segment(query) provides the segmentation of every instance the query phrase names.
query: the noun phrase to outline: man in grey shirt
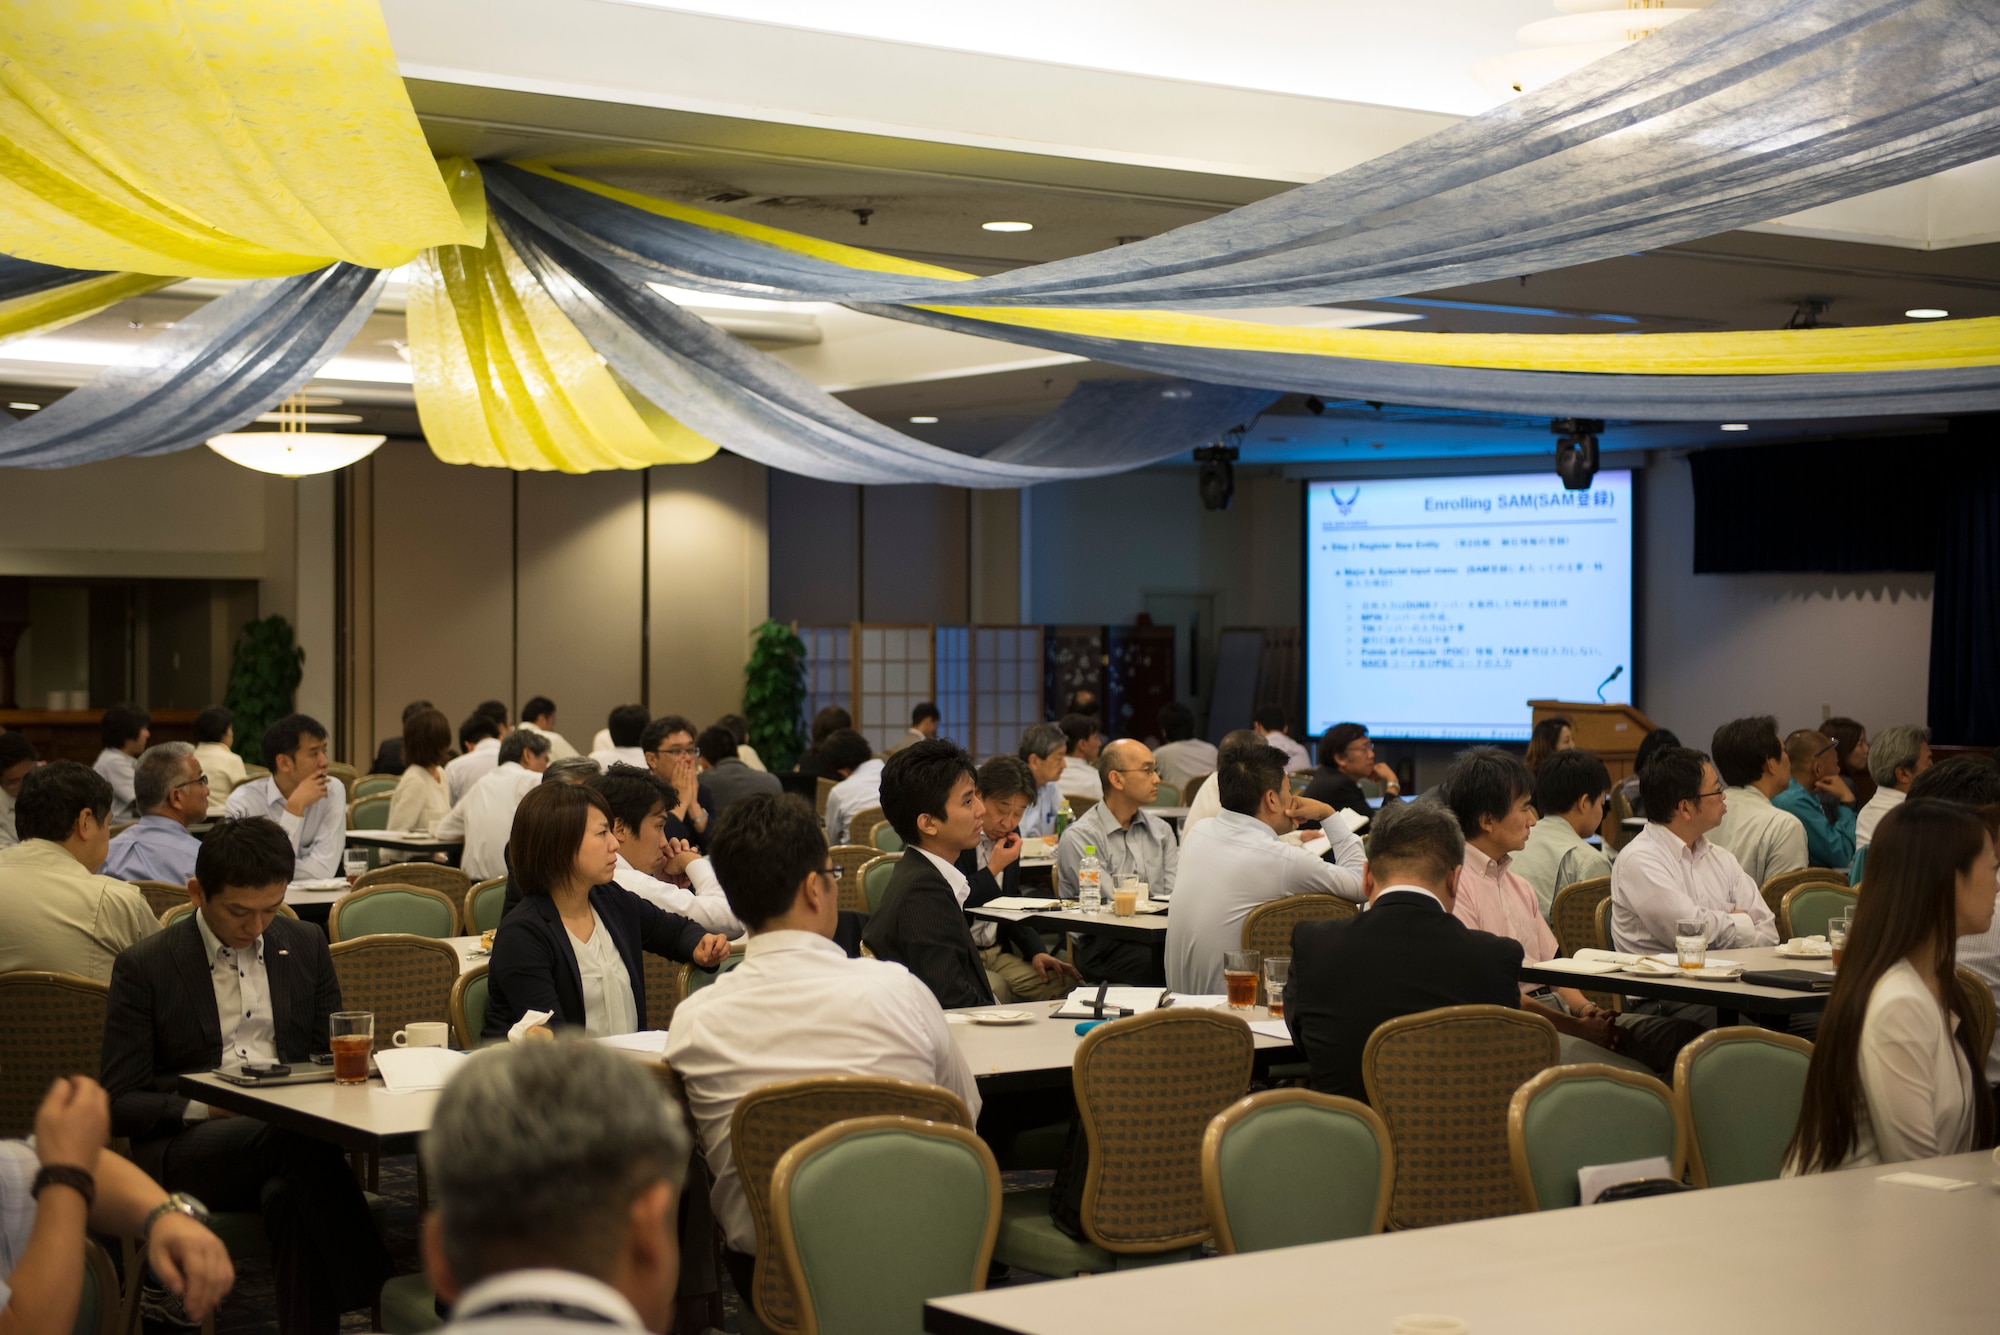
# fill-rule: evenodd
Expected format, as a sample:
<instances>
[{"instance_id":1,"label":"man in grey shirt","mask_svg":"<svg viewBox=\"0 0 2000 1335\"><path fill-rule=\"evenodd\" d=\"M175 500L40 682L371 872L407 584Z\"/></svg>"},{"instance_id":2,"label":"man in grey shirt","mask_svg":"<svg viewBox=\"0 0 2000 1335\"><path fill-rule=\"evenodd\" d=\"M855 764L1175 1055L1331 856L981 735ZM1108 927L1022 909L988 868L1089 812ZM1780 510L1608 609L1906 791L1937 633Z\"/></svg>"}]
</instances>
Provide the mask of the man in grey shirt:
<instances>
[{"instance_id":1,"label":"man in grey shirt","mask_svg":"<svg viewBox=\"0 0 2000 1335\"><path fill-rule=\"evenodd\" d=\"M1093 848L1102 868L1101 891L1105 910L1109 912L1113 889L1120 880L1131 875L1148 884L1150 897L1163 900L1172 896L1178 860L1178 841L1167 823L1143 809L1156 797L1160 780L1154 756L1141 742L1122 738L1102 748L1095 766L1106 796L1067 828L1057 847L1058 892L1064 899L1078 899L1078 870L1087 848ZM1138 985L1164 984L1164 965L1160 947L1086 933L1079 936L1077 963L1086 980Z\"/></svg>"},{"instance_id":2,"label":"man in grey shirt","mask_svg":"<svg viewBox=\"0 0 2000 1335\"><path fill-rule=\"evenodd\" d=\"M739 757L734 732L718 723L705 729L695 741L701 765L700 785L708 789L712 805L708 812L711 821L735 802L754 793L782 794L782 784L776 775L751 768Z\"/></svg>"}]
</instances>

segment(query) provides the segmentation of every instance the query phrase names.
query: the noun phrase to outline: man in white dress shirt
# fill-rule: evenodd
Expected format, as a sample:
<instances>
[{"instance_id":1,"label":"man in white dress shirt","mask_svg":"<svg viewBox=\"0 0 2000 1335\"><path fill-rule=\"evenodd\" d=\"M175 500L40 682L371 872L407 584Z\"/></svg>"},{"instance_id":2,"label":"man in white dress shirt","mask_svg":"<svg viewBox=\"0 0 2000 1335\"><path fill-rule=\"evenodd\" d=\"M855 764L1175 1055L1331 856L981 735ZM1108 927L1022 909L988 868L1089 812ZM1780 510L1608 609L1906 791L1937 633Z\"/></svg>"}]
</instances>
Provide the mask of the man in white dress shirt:
<instances>
[{"instance_id":1,"label":"man in white dress shirt","mask_svg":"<svg viewBox=\"0 0 2000 1335\"><path fill-rule=\"evenodd\" d=\"M450 760L444 767L444 777L449 800L454 806L478 782L497 767L505 726L486 713L476 711L459 726L459 742L464 753Z\"/></svg>"},{"instance_id":2,"label":"man in white dress shirt","mask_svg":"<svg viewBox=\"0 0 2000 1335\"><path fill-rule=\"evenodd\" d=\"M1654 754L1641 776L1642 794L1650 818L1646 827L1626 846L1612 866L1612 935L1618 951L1643 954L1674 953L1677 919L1699 919L1706 925L1710 948L1776 946L1776 921L1754 882L1729 851L1706 838L1722 821L1723 788L1715 768L1702 753L1688 748L1666 748Z\"/></svg>"},{"instance_id":3,"label":"man in white dress shirt","mask_svg":"<svg viewBox=\"0 0 2000 1335\"><path fill-rule=\"evenodd\" d=\"M725 1257L740 1293L750 1293L757 1234L732 1155L729 1120L739 1100L763 1085L821 1075L866 1074L939 1085L959 1096L974 1119L981 1109L980 1093L931 991L899 964L866 958L850 959L833 940L838 918L838 890L825 839L809 804L795 796L759 794L742 800L720 818L711 852L732 908L751 931L743 963L682 1002L674 1016L664 1056L681 1076L715 1183L712 1202L726 1239Z\"/></svg>"},{"instance_id":4,"label":"man in white dress shirt","mask_svg":"<svg viewBox=\"0 0 2000 1335\"><path fill-rule=\"evenodd\" d=\"M1870 744L1869 771L1877 786L1876 791L1858 812L1855 829L1857 848L1867 847L1876 826L1887 812L1904 801L1916 776L1931 767L1933 760L1929 743L1930 731L1924 727L1901 725L1883 730Z\"/></svg>"},{"instance_id":5,"label":"man in white dress shirt","mask_svg":"<svg viewBox=\"0 0 2000 1335\"><path fill-rule=\"evenodd\" d=\"M272 774L240 786L232 793L225 812L231 817L264 816L276 822L291 839L296 857L295 879L318 880L339 876L345 843L347 798L343 783L328 773L327 731L319 722L301 713L283 717L268 727L262 740L263 752Z\"/></svg>"},{"instance_id":6,"label":"man in white dress shirt","mask_svg":"<svg viewBox=\"0 0 2000 1335\"><path fill-rule=\"evenodd\" d=\"M587 783L605 799L612 816L612 832L620 844L613 881L664 910L690 918L708 930L735 939L743 935L746 927L735 917L709 860L679 840L670 847L664 828L674 794L672 787L637 767L618 765ZM667 878L677 876L686 886Z\"/></svg>"},{"instance_id":7,"label":"man in white dress shirt","mask_svg":"<svg viewBox=\"0 0 2000 1335\"><path fill-rule=\"evenodd\" d=\"M1760 887L1774 876L1803 869L1810 864L1806 829L1797 816L1774 805L1771 799L1784 792L1791 783L1791 768L1774 717L1754 716L1730 721L1717 729L1712 740L1713 765L1726 786L1725 809L1719 824L1707 834L1707 843L1730 852L1741 869Z\"/></svg>"},{"instance_id":8,"label":"man in white dress shirt","mask_svg":"<svg viewBox=\"0 0 2000 1335\"><path fill-rule=\"evenodd\" d=\"M1253 718L1253 726L1265 743L1286 754L1286 772L1291 773L1313 769L1313 763L1307 749L1289 735L1289 720L1285 710L1276 704L1266 704L1258 709Z\"/></svg>"},{"instance_id":9,"label":"man in white dress shirt","mask_svg":"<svg viewBox=\"0 0 2000 1335\"><path fill-rule=\"evenodd\" d=\"M1189 809L1181 827L1182 841L1198 824L1219 814L1223 809L1219 794L1217 774L1210 774L1191 797L1183 793L1183 798ZM1247 753L1265 745L1262 736L1252 729L1238 729L1225 734L1218 748L1218 769L1234 753Z\"/></svg>"},{"instance_id":10,"label":"man in white dress shirt","mask_svg":"<svg viewBox=\"0 0 2000 1335\"><path fill-rule=\"evenodd\" d=\"M40 762L32 743L22 734L15 732L0 733L0 850L19 843L15 812L21 787L27 776Z\"/></svg>"},{"instance_id":11,"label":"man in white dress shirt","mask_svg":"<svg viewBox=\"0 0 2000 1335\"><path fill-rule=\"evenodd\" d=\"M1065 767L1057 781L1063 797L1102 800L1103 788L1095 764L1102 747L1097 720L1089 715L1071 714L1062 718L1058 724L1066 739Z\"/></svg>"},{"instance_id":12,"label":"man in white dress shirt","mask_svg":"<svg viewBox=\"0 0 2000 1335\"><path fill-rule=\"evenodd\" d=\"M461 868L476 881L506 875L505 853L516 808L524 796L538 786L551 761L552 743L547 735L524 728L515 730L500 746L495 770L482 777L434 827L432 833L441 840L463 839Z\"/></svg>"},{"instance_id":13,"label":"man in white dress shirt","mask_svg":"<svg viewBox=\"0 0 2000 1335\"><path fill-rule=\"evenodd\" d=\"M843 729L830 734L820 746L822 758L829 769L844 775L829 792L824 813L824 830L829 843L837 845L849 842L852 816L879 805L884 758L874 756L867 740L858 731Z\"/></svg>"},{"instance_id":14,"label":"man in white dress shirt","mask_svg":"<svg viewBox=\"0 0 2000 1335\"><path fill-rule=\"evenodd\" d=\"M645 768L648 763L641 741L652 716L644 705L629 704L616 707L610 711L607 728L600 733L591 755L603 768L608 769L612 764L623 763Z\"/></svg>"},{"instance_id":15,"label":"man in white dress shirt","mask_svg":"<svg viewBox=\"0 0 2000 1335\"><path fill-rule=\"evenodd\" d=\"M547 738L550 744L550 760L558 760L572 757L579 754L567 740L553 729L556 712L556 704L546 696L534 696L523 704L517 729L538 733Z\"/></svg>"},{"instance_id":16,"label":"man in white dress shirt","mask_svg":"<svg viewBox=\"0 0 2000 1335\"><path fill-rule=\"evenodd\" d=\"M1158 719L1163 744L1154 751L1162 781L1175 785L1184 806L1194 795L1187 791L1189 780L1213 774L1219 762L1218 749L1213 743L1195 737L1196 720L1192 708L1178 701L1172 701L1160 709Z\"/></svg>"},{"instance_id":17,"label":"man in white dress shirt","mask_svg":"<svg viewBox=\"0 0 2000 1335\"><path fill-rule=\"evenodd\" d=\"M1331 841L1324 854L1280 841L1303 820L1328 820L1333 808L1290 792L1283 752L1268 746L1224 749L1216 777L1223 811L1188 834L1182 843L1166 943L1167 987L1177 992L1206 995L1224 992L1224 951L1240 947L1242 922L1259 904L1301 894L1333 894L1358 905L1366 900L1361 877L1366 863L1361 841L1335 823L1320 832Z\"/></svg>"},{"instance_id":18,"label":"man in white dress shirt","mask_svg":"<svg viewBox=\"0 0 2000 1335\"><path fill-rule=\"evenodd\" d=\"M100 723L102 748L92 767L112 785L113 795L110 823L116 825L136 821L141 814L133 788L137 757L147 748L150 735L150 714L143 708L130 704L119 704L106 709Z\"/></svg>"},{"instance_id":19,"label":"man in white dress shirt","mask_svg":"<svg viewBox=\"0 0 2000 1335\"><path fill-rule=\"evenodd\" d=\"M638 1064L590 1043L536 1043L487 1049L469 1061L441 1095L421 1148L435 1202L422 1236L425 1268L437 1293L453 1310L445 1331L489 1335L547 1335L571 1329L582 1335L638 1335L693 1326L675 1320L680 1257L676 1217L691 1144L677 1107ZM514 1116L495 1118L497 1108L514 1110Z\"/></svg>"}]
</instances>

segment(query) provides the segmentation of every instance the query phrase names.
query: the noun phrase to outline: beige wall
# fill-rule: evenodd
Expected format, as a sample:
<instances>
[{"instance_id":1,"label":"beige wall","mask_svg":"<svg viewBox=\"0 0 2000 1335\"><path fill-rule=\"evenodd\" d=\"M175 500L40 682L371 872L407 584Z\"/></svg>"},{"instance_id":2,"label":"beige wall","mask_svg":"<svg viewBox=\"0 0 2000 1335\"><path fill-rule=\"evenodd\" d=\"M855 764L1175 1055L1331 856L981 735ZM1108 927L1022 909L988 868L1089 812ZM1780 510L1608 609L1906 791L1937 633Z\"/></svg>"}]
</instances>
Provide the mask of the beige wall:
<instances>
[{"instance_id":1,"label":"beige wall","mask_svg":"<svg viewBox=\"0 0 2000 1335\"><path fill-rule=\"evenodd\" d=\"M556 726L572 744L584 749L613 706L642 700L643 623L639 614L644 577L643 476L635 472L609 472L578 476L544 473L519 474L519 633L515 641L513 710L531 695L547 695L558 704Z\"/></svg>"},{"instance_id":2,"label":"beige wall","mask_svg":"<svg viewBox=\"0 0 2000 1335\"><path fill-rule=\"evenodd\" d=\"M650 656L646 701L654 713L677 712L703 726L724 712L740 712L750 632L768 616L770 594L767 470L726 452L699 464L651 469L649 514Z\"/></svg>"}]
</instances>

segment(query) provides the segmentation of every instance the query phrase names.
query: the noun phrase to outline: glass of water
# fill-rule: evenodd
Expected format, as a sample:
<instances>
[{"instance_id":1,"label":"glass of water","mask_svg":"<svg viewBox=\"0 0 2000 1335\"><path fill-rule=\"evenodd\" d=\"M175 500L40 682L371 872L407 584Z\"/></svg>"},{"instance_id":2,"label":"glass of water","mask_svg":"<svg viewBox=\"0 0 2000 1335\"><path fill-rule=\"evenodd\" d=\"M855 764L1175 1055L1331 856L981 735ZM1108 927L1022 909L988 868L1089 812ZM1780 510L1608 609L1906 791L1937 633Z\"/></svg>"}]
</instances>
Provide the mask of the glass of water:
<instances>
[{"instance_id":1,"label":"glass of water","mask_svg":"<svg viewBox=\"0 0 2000 1335\"><path fill-rule=\"evenodd\" d=\"M1677 919L1675 944L1680 968L1686 971L1697 971L1704 968L1707 945L1706 922L1699 918Z\"/></svg>"},{"instance_id":2,"label":"glass of water","mask_svg":"<svg viewBox=\"0 0 2000 1335\"><path fill-rule=\"evenodd\" d=\"M359 848L347 848L343 855L343 868L349 880L353 881L369 870L367 850Z\"/></svg>"}]
</instances>

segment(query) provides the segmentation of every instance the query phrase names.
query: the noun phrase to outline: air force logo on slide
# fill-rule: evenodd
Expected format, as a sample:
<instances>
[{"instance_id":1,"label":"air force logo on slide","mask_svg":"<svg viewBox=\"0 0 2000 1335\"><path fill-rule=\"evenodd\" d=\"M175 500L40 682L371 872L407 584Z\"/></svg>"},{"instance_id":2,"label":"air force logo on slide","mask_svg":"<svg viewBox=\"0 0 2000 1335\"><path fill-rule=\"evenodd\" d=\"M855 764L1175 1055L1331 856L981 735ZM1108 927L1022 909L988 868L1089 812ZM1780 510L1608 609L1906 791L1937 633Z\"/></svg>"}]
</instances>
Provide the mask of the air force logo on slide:
<instances>
[{"instance_id":1,"label":"air force logo on slide","mask_svg":"<svg viewBox=\"0 0 2000 1335\"><path fill-rule=\"evenodd\" d=\"M1340 516L1347 517L1351 515L1361 490L1357 485L1352 494L1343 500L1336 490L1330 489L1329 494L1335 505Z\"/></svg>"}]
</instances>

